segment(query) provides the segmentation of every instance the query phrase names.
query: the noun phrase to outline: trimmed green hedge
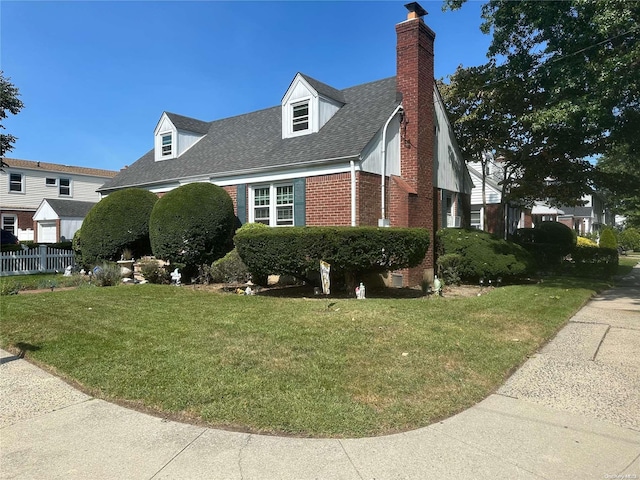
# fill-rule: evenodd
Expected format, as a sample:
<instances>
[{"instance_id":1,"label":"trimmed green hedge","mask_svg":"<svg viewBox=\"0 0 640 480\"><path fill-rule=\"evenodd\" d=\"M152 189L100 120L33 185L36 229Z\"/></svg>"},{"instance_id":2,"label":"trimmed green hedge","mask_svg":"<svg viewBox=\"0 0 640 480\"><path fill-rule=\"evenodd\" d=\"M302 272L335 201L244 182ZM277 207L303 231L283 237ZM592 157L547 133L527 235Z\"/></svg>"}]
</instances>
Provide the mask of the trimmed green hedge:
<instances>
[{"instance_id":1,"label":"trimmed green hedge","mask_svg":"<svg viewBox=\"0 0 640 480\"><path fill-rule=\"evenodd\" d=\"M606 279L617 273L619 260L618 251L614 248L590 247L576 247L572 253L571 257L573 262L574 274L583 277Z\"/></svg>"},{"instance_id":2,"label":"trimmed green hedge","mask_svg":"<svg viewBox=\"0 0 640 480\"><path fill-rule=\"evenodd\" d=\"M151 253L151 248L149 240L149 220L151 212L158 198L155 194L144 189L130 188L112 193L95 205L88 213L81 228L73 237L74 251L79 252L78 259L83 266L90 266L107 261L119 260L125 249L130 250L133 256L137 258Z\"/></svg>"},{"instance_id":3,"label":"trimmed green hedge","mask_svg":"<svg viewBox=\"0 0 640 480\"><path fill-rule=\"evenodd\" d=\"M192 183L180 187L169 192L159 199L152 211L149 226L149 231L153 255L157 258L169 261L183 270L183 278L187 279L197 274L198 266L209 265L214 261L224 256L233 246L231 242L236 220L232 200L224 189L211 183Z\"/></svg>"},{"instance_id":4,"label":"trimmed green hedge","mask_svg":"<svg viewBox=\"0 0 640 480\"><path fill-rule=\"evenodd\" d=\"M371 273L391 271L419 265L424 258L430 243L429 233L426 229L412 228L342 227L308 227L270 228L255 224L247 224L237 231L234 240L238 253L254 277L254 281L265 278L269 274L290 275L319 286L319 260L327 261L331 266L332 285L350 286L362 276Z\"/></svg>"},{"instance_id":5,"label":"trimmed green hedge","mask_svg":"<svg viewBox=\"0 0 640 480\"><path fill-rule=\"evenodd\" d=\"M617 239L613 229L609 228L604 228L601 233L599 243L599 247L607 249L617 249L618 245Z\"/></svg>"},{"instance_id":6,"label":"trimmed green hedge","mask_svg":"<svg viewBox=\"0 0 640 480\"><path fill-rule=\"evenodd\" d=\"M441 259L456 259L453 263L447 260L446 267L450 269L454 263L456 272L447 272L446 275L456 275L462 280L475 282L482 278L493 279L500 277L504 279L511 279L529 274L535 270L535 263L531 255L522 247L514 243L501 239L486 232L474 229L446 228L437 232L437 247L438 255ZM444 267L442 260L439 264ZM452 257L455 253L456 257Z\"/></svg>"}]
</instances>

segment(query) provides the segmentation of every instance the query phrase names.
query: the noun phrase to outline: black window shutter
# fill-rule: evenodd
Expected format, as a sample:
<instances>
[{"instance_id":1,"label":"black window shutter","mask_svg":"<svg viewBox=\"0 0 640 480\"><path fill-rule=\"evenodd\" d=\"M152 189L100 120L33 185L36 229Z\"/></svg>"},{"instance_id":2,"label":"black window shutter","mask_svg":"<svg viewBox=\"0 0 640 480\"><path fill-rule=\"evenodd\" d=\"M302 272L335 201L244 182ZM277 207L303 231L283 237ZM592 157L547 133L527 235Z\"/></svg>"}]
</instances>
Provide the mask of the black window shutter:
<instances>
[{"instance_id":1,"label":"black window shutter","mask_svg":"<svg viewBox=\"0 0 640 480\"><path fill-rule=\"evenodd\" d=\"M236 201L237 209L237 216L241 224L244 225L247 221L247 205L246 184L238 184L237 187L237 197Z\"/></svg>"},{"instance_id":2,"label":"black window shutter","mask_svg":"<svg viewBox=\"0 0 640 480\"><path fill-rule=\"evenodd\" d=\"M306 226L306 178L298 178L293 180L294 192L294 226Z\"/></svg>"}]
</instances>

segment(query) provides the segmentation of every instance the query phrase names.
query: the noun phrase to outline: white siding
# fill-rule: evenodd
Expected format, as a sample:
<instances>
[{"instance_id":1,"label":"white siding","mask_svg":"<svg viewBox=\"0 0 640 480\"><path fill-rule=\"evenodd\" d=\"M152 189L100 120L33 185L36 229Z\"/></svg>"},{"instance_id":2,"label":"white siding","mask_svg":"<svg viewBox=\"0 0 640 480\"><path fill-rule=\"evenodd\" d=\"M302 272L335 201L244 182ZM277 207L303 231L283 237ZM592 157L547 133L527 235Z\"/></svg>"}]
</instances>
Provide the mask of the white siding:
<instances>
[{"instance_id":1,"label":"white siding","mask_svg":"<svg viewBox=\"0 0 640 480\"><path fill-rule=\"evenodd\" d=\"M203 138L203 135L198 134L191 132L186 131L178 130L178 134L177 145L178 156L182 155L184 152L190 148L202 138Z\"/></svg>"},{"instance_id":2,"label":"white siding","mask_svg":"<svg viewBox=\"0 0 640 480\"><path fill-rule=\"evenodd\" d=\"M155 161L161 161L176 158L176 154L178 141L178 134L177 130L166 114L164 112L154 132L154 151ZM172 155L162 156L162 134L172 133Z\"/></svg>"},{"instance_id":3,"label":"white siding","mask_svg":"<svg viewBox=\"0 0 640 480\"><path fill-rule=\"evenodd\" d=\"M60 231L60 240L62 241L63 238L68 241L72 240L74 235L81 227L83 222L83 218L66 218L61 220Z\"/></svg>"},{"instance_id":4,"label":"white siding","mask_svg":"<svg viewBox=\"0 0 640 480\"><path fill-rule=\"evenodd\" d=\"M42 204L36 212L33 217L33 221L39 221L56 220L59 218L57 214L53 209L47 202L43 202Z\"/></svg>"},{"instance_id":5,"label":"white siding","mask_svg":"<svg viewBox=\"0 0 640 480\"><path fill-rule=\"evenodd\" d=\"M386 167L385 172L386 176L393 175L400 175L400 116L396 115L389 124L387 128L386 146ZM361 170L372 173L381 174L383 165L382 150L382 130L380 130L363 151L362 157Z\"/></svg>"},{"instance_id":6,"label":"white siding","mask_svg":"<svg viewBox=\"0 0 640 480\"><path fill-rule=\"evenodd\" d=\"M321 129L341 107L342 104L333 100L320 96L319 99L319 117L318 121L319 129Z\"/></svg>"},{"instance_id":7,"label":"white siding","mask_svg":"<svg viewBox=\"0 0 640 480\"><path fill-rule=\"evenodd\" d=\"M442 100L438 91L434 88L434 120L436 129L434 151L435 155L434 162L434 181L437 188L455 192L472 193L468 189L469 185L465 181L466 173L466 164L457 144L456 140L444 109Z\"/></svg>"},{"instance_id":8,"label":"white siding","mask_svg":"<svg viewBox=\"0 0 640 480\"><path fill-rule=\"evenodd\" d=\"M5 173L0 173L0 203L3 209L18 208L36 210L44 198L57 198L84 201L98 202L101 196L95 191L104 184L107 178L83 175L27 169L9 168L4 167ZM46 178L67 178L71 180L71 196L59 196L59 186L49 186L45 185ZM9 193L9 173L21 173L24 177L24 193Z\"/></svg>"}]
</instances>

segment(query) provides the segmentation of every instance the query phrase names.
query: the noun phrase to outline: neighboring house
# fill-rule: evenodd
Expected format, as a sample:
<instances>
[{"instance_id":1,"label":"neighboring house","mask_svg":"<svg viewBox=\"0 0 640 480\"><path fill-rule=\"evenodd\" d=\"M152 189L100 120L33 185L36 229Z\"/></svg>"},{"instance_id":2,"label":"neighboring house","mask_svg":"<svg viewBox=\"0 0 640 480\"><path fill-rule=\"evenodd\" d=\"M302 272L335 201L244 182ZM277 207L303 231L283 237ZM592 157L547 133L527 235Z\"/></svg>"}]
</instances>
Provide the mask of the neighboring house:
<instances>
[{"instance_id":1,"label":"neighboring house","mask_svg":"<svg viewBox=\"0 0 640 480\"><path fill-rule=\"evenodd\" d=\"M91 209L97 202L87 202L70 200L52 199L44 199L33 216L36 232L36 237L39 243L54 243L66 240L72 240L75 233L82 225L84 219Z\"/></svg>"},{"instance_id":2,"label":"neighboring house","mask_svg":"<svg viewBox=\"0 0 640 480\"><path fill-rule=\"evenodd\" d=\"M211 182L225 188L232 198L240 222L258 222L273 226L310 225L422 227L434 232L442 226L468 224L471 180L447 119L433 76L433 44L435 35L420 18L426 13L417 3L407 4L408 19L397 25L397 76L340 90L300 73L296 74L278 106L230 118L207 122L164 112L156 126L154 148L99 189L105 195L122 188L139 187L161 194L191 182ZM433 245L421 267L402 272L402 278L395 277L394 282L414 285L433 278L434 252Z\"/></svg>"},{"instance_id":3,"label":"neighboring house","mask_svg":"<svg viewBox=\"0 0 640 480\"><path fill-rule=\"evenodd\" d=\"M75 232L65 212L74 211L73 222L77 222L76 212L86 209L86 202L97 203L101 197L97 190L105 181L114 177L118 173L114 171L8 158L4 158L2 170L0 174L0 211L1 227L15 234L21 241L56 242L66 239L70 240ZM59 219L50 218L44 219L40 227L33 217L39 209L44 210L44 199L53 202L60 200L73 203L80 202L74 208L65 207ZM62 222L57 226L54 240L52 220Z\"/></svg>"},{"instance_id":4,"label":"neighboring house","mask_svg":"<svg viewBox=\"0 0 640 480\"><path fill-rule=\"evenodd\" d=\"M543 221L557 221L566 225L575 230L577 234L582 236L592 234L597 234L606 226L615 226L615 217L606 203L606 201L599 193L594 193L583 196L581 200L584 204L583 206L570 207L570 206L551 207L541 202L536 204L531 210L530 214L526 216L525 222L527 227L533 227Z\"/></svg>"},{"instance_id":5,"label":"neighboring house","mask_svg":"<svg viewBox=\"0 0 640 480\"><path fill-rule=\"evenodd\" d=\"M471 227L486 231L503 238L507 237L523 226L524 214L524 209L517 205L508 204L502 205L502 188L501 184L503 172L498 161L487 162L484 181L485 185L485 199L483 203L482 183L483 181L482 164L478 162L468 162L468 169L474 184L471 196L470 221Z\"/></svg>"}]
</instances>

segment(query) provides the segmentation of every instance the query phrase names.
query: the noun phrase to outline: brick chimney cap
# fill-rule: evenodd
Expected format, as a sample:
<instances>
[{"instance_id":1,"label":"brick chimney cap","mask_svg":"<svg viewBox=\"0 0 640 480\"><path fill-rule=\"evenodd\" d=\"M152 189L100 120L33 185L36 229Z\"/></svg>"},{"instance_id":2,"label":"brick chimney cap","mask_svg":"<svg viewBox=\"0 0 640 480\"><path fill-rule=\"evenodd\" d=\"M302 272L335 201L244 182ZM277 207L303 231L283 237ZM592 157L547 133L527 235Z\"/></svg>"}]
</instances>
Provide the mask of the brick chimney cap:
<instances>
[{"instance_id":1,"label":"brick chimney cap","mask_svg":"<svg viewBox=\"0 0 640 480\"><path fill-rule=\"evenodd\" d=\"M412 2L404 5L407 10L411 13L414 13L419 18L424 16L428 14L428 12L417 2Z\"/></svg>"}]
</instances>

